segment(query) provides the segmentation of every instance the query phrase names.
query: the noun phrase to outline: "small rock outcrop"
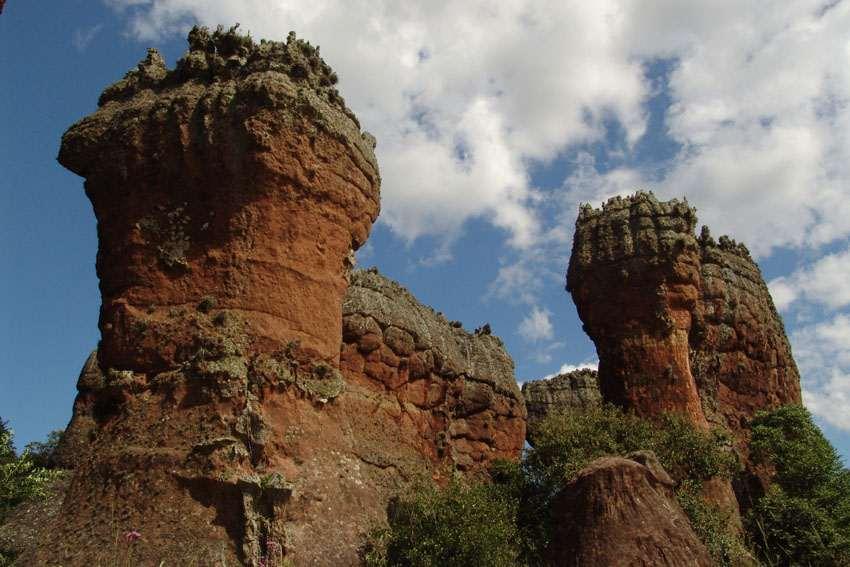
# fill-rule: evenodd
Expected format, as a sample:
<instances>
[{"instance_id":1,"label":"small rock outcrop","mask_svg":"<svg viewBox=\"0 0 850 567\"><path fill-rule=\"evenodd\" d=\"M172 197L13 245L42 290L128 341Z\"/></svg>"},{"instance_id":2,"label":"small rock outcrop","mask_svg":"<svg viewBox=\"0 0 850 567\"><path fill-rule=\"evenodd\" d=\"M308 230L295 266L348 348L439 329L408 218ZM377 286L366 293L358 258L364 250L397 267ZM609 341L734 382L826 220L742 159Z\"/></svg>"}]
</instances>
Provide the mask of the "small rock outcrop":
<instances>
[{"instance_id":1,"label":"small rock outcrop","mask_svg":"<svg viewBox=\"0 0 850 567\"><path fill-rule=\"evenodd\" d=\"M747 424L757 410L800 402L799 376L783 326L759 270L745 247L723 236L716 243L705 227L698 238L694 232L697 220L694 208L681 201L660 202L650 193L640 192L628 198L614 197L597 210L585 205L580 211L566 282L587 332L595 343L600 360L599 379L603 398L650 417L666 411L687 415L697 426L719 425L732 431L746 454Z\"/></svg>"},{"instance_id":2,"label":"small rock outcrop","mask_svg":"<svg viewBox=\"0 0 850 567\"><path fill-rule=\"evenodd\" d=\"M565 486L553 506L554 531L549 552L551 564L567 566L605 565L690 566L708 567L713 564L707 550L694 533L687 517L678 504L673 491L673 482L651 452L641 452L628 458L606 457L595 460L579 472L577 478Z\"/></svg>"},{"instance_id":3,"label":"small rock outcrop","mask_svg":"<svg viewBox=\"0 0 850 567\"><path fill-rule=\"evenodd\" d=\"M528 417L527 425L529 442L534 445L533 434L536 425L550 413L580 413L591 408L599 406L602 400L598 384L598 374L595 370L584 368L562 374L546 379L527 381L522 384L522 393L525 400Z\"/></svg>"}]
</instances>

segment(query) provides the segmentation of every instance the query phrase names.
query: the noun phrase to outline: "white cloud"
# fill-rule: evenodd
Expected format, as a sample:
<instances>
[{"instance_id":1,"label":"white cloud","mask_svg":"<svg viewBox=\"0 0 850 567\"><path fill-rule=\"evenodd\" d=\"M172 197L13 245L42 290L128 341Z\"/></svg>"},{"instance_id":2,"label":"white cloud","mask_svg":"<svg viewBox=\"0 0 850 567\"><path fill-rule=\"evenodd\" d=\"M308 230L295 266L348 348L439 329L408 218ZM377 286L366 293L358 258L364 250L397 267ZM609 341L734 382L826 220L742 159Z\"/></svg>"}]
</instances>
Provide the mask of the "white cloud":
<instances>
[{"instance_id":1,"label":"white cloud","mask_svg":"<svg viewBox=\"0 0 850 567\"><path fill-rule=\"evenodd\" d=\"M834 426L845 431L850 431L850 351L850 314L837 314L829 320L807 325L791 334L791 341L801 374L804 401L812 412Z\"/></svg>"},{"instance_id":2,"label":"white cloud","mask_svg":"<svg viewBox=\"0 0 850 567\"><path fill-rule=\"evenodd\" d=\"M850 248L841 252L825 255L811 265L800 269L788 276L783 276L770 281L770 288L779 309L787 309L795 300L804 299L811 303L820 304L832 309L842 308L850 305Z\"/></svg>"},{"instance_id":3,"label":"white cloud","mask_svg":"<svg viewBox=\"0 0 850 567\"><path fill-rule=\"evenodd\" d=\"M258 37L283 38L291 28L318 44L341 77L341 89L365 126L376 134L384 180L383 221L406 240L433 234L451 243L468 219L482 217L505 230L511 245L525 249L560 227L547 225L538 208L543 200L529 183L529 164L550 159L576 144L604 140L604 121L616 118L624 127L626 147L625 165L594 177L588 169L570 179L565 207L640 185L653 185L662 196L687 196L716 234L727 233L745 241L757 256L780 246L818 246L850 233L850 199L846 199L850 168L850 43L850 2L841 2L825 10L822 0L705 0L697 2L624 0L566 1L374 2L365 7L337 0L305 0L270 4L263 0L106 0L114 8L134 6L127 14L133 34L146 41L183 30L194 20L209 25L238 23ZM664 175L643 171L628 160L628 151L647 128L642 104L653 93L641 64L660 57L677 61L668 81L673 103L667 114L667 133L683 147Z\"/></svg>"},{"instance_id":4,"label":"white cloud","mask_svg":"<svg viewBox=\"0 0 850 567\"><path fill-rule=\"evenodd\" d=\"M804 388L803 393L804 402L813 414L823 419L831 425L843 431L850 432L850 387L850 374L834 368L826 372L825 380L813 388Z\"/></svg>"},{"instance_id":5,"label":"white cloud","mask_svg":"<svg viewBox=\"0 0 850 567\"><path fill-rule=\"evenodd\" d=\"M594 359L595 360L587 360L576 364L568 363L564 363L557 372L547 375L542 378L544 380L553 378L559 375L568 373L583 369L598 370L598 360Z\"/></svg>"},{"instance_id":6,"label":"white cloud","mask_svg":"<svg viewBox=\"0 0 850 567\"><path fill-rule=\"evenodd\" d=\"M769 290L775 305L778 310L783 311L787 310L790 305L796 300L799 294L794 284L785 276L781 276L772 280L768 283Z\"/></svg>"},{"instance_id":7,"label":"white cloud","mask_svg":"<svg viewBox=\"0 0 850 567\"><path fill-rule=\"evenodd\" d=\"M542 309L535 305L531 311L521 322L518 328L518 333L526 340L530 342L536 342L553 339L553 326L550 319L551 313L546 309Z\"/></svg>"},{"instance_id":8,"label":"white cloud","mask_svg":"<svg viewBox=\"0 0 850 567\"><path fill-rule=\"evenodd\" d=\"M99 24L86 28L79 28L75 29L72 35L71 42L75 49L79 52L84 52L88 46L95 38L103 28L103 24Z\"/></svg>"}]
</instances>

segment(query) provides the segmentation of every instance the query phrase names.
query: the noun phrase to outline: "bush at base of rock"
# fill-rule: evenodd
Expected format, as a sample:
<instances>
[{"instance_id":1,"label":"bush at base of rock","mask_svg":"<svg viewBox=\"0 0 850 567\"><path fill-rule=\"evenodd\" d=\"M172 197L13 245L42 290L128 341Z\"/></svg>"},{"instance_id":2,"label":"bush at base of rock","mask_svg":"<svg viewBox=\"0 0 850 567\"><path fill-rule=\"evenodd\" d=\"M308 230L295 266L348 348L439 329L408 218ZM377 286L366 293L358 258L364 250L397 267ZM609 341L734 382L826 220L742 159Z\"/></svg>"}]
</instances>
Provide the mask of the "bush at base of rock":
<instances>
[{"instance_id":1,"label":"bush at base of rock","mask_svg":"<svg viewBox=\"0 0 850 567\"><path fill-rule=\"evenodd\" d=\"M501 486L485 484L466 484L456 481L444 489L426 487L414 492L411 496L395 500L388 511L389 528L374 533L365 555L365 562L368 567L399 565L423 567L463 566L470 567L505 567L517 565L519 553L516 513L517 502Z\"/></svg>"},{"instance_id":2,"label":"bush at base of rock","mask_svg":"<svg viewBox=\"0 0 850 567\"><path fill-rule=\"evenodd\" d=\"M731 565L747 554L742 543L729 533L721 512L706 504L698 494L700 483L712 477L731 475L739 467L723 435L697 430L677 416L665 416L656 424L610 406L605 406L580 414L556 414L546 417L535 429L535 447L529 449L520 463L496 462L491 471L493 483L469 486L454 484L443 490L431 487L398 501L391 512L389 528L374 533L367 556L369 565L459 566L464 565L544 565L552 533L550 515L553 501L565 484L574 479L580 470L598 457L614 455L625 456L643 450L654 451L675 482L680 502L694 525L694 529L719 565Z\"/></svg>"},{"instance_id":3,"label":"bush at base of rock","mask_svg":"<svg viewBox=\"0 0 850 567\"><path fill-rule=\"evenodd\" d=\"M760 559L769 566L819 565L850 566L850 470L844 468L837 453L813 422L810 413L802 406L786 406L770 412L762 412L753 420L751 449L754 461L768 466L773 470L772 483L764 496L758 499L747 517L748 532Z\"/></svg>"}]
</instances>

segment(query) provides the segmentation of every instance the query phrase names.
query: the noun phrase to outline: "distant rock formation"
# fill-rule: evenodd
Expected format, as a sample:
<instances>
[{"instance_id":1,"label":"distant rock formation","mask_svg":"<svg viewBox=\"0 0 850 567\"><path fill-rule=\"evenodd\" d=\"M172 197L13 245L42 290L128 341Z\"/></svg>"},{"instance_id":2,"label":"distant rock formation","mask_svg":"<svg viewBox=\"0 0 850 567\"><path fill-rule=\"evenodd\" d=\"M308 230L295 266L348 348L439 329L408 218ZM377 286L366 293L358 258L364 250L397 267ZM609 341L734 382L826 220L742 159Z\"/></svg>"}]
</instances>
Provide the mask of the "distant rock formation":
<instances>
[{"instance_id":1,"label":"distant rock formation","mask_svg":"<svg viewBox=\"0 0 850 567\"><path fill-rule=\"evenodd\" d=\"M551 565L583 567L591 565L706 566L713 565L707 550L694 533L673 492L673 482L651 452L639 452L626 458L606 457L595 460L579 472L577 478L566 486L554 503L553 512L554 531L549 552Z\"/></svg>"},{"instance_id":2,"label":"distant rock formation","mask_svg":"<svg viewBox=\"0 0 850 567\"><path fill-rule=\"evenodd\" d=\"M687 415L696 426L707 427L695 381L690 371L688 339L693 311L699 298L700 278L699 250L693 230L696 219L693 209L681 202L660 203L648 194L640 192L631 199L610 199L600 211L583 206L578 218L566 283L587 332L596 345L599 361L599 380L604 399L635 410L638 414L652 416L664 412L675 412Z\"/></svg>"},{"instance_id":3,"label":"distant rock formation","mask_svg":"<svg viewBox=\"0 0 850 567\"><path fill-rule=\"evenodd\" d=\"M640 192L628 198L613 197L599 211L584 205L579 214L566 283L586 329L596 345L600 361L599 377L603 398L650 417L667 411L687 415L696 426L721 425L734 433L745 456L748 422L756 411L800 401L799 376L784 329L760 272L745 247L724 236L716 243L704 226L700 237L695 237L696 213L685 201L660 202L650 193Z\"/></svg>"},{"instance_id":4,"label":"distant rock formation","mask_svg":"<svg viewBox=\"0 0 850 567\"><path fill-rule=\"evenodd\" d=\"M598 374L595 370L583 368L555 376L549 379L527 381L522 384L522 393L525 400L528 416L528 439L530 443L534 444L533 432L538 423L551 413L564 412L574 412L579 413L601 404L601 396L598 384Z\"/></svg>"},{"instance_id":5,"label":"distant rock formation","mask_svg":"<svg viewBox=\"0 0 850 567\"><path fill-rule=\"evenodd\" d=\"M723 235L716 241L711 237L707 227L703 227L698 241L700 248L701 299L695 311L690 336L690 364L702 401L703 409L709 422L722 425L734 432L739 439L748 439L749 423L756 411L801 402L800 378L782 322L758 267L745 246Z\"/></svg>"},{"instance_id":6,"label":"distant rock formation","mask_svg":"<svg viewBox=\"0 0 850 567\"><path fill-rule=\"evenodd\" d=\"M739 455L747 464L749 435L748 424L756 411L801 401L799 376L784 329L759 270L744 246L722 236L716 244L705 227L699 239L693 234L697 220L694 208L681 201L659 202L651 193L639 192L627 198L615 197L596 210L586 205L580 210L566 281L586 330L595 344L599 358L599 382L603 399L650 418L666 412L684 415L697 427L721 426L733 434ZM713 479L705 483L704 496L733 513L733 524L737 524L738 506L729 480ZM736 487L745 504L746 485Z\"/></svg>"}]
</instances>

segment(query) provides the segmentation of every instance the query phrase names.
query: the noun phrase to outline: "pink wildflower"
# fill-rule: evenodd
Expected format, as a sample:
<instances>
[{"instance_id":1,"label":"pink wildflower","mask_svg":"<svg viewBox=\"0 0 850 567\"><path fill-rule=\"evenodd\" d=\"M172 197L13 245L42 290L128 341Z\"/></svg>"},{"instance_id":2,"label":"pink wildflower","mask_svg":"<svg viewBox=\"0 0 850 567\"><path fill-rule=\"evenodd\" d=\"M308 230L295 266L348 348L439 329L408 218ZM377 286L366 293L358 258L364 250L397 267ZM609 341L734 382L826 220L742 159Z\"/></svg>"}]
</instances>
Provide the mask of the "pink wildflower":
<instances>
[{"instance_id":1,"label":"pink wildflower","mask_svg":"<svg viewBox=\"0 0 850 567\"><path fill-rule=\"evenodd\" d=\"M267 549L269 554L276 554L280 553L282 549L280 544L278 542L274 541L268 541L267 544Z\"/></svg>"},{"instance_id":2,"label":"pink wildflower","mask_svg":"<svg viewBox=\"0 0 850 567\"><path fill-rule=\"evenodd\" d=\"M136 530L130 530L124 534L125 541L129 543L133 543L141 539L141 533Z\"/></svg>"}]
</instances>

